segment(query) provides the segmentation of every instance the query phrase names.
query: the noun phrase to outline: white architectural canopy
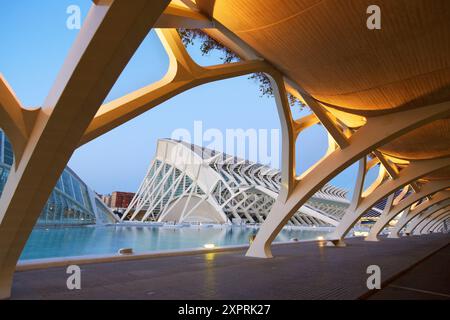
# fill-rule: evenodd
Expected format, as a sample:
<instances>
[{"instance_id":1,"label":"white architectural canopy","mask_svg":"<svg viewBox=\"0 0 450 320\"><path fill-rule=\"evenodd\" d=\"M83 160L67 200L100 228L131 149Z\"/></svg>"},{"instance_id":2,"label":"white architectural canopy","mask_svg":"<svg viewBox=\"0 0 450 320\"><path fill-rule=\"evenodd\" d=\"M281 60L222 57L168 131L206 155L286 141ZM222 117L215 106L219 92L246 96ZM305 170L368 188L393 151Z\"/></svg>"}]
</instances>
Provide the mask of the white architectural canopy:
<instances>
[{"instance_id":1,"label":"white architectural canopy","mask_svg":"<svg viewBox=\"0 0 450 320\"><path fill-rule=\"evenodd\" d=\"M262 223L265 219L277 197L280 187L281 176L279 170L270 167L206 148L180 141L169 139L159 139L156 154L140 187L121 220L143 221L204 222L227 223L234 221L245 221L251 223ZM307 226L336 226L350 203L346 198L347 191L327 184L293 215L289 222L290 225Z\"/></svg>"},{"instance_id":2,"label":"white architectural canopy","mask_svg":"<svg viewBox=\"0 0 450 320\"><path fill-rule=\"evenodd\" d=\"M432 7L426 0L406 1L379 0L377 5L383 8L383 29L374 31L367 28L366 19L367 1L316 1L292 0L288 2L247 0L150 0L116 1L93 0L93 4L43 105L32 110L24 107L4 77L0 73L0 126L11 141L14 159L0 202L0 299L10 297L14 271L22 250L53 189L75 149L179 94L199 85L254 73L263 73L269 78L276 103L282 131L281 187L277 198L248 251L247 256L266 258L272 257L271 244L286 223L293 223L299 211L304 210L316 193L325 190L328 182L357 161L359 167L351 204L329 240L342 247L344 237L359 220L381 200L389 199L371 239L375 239L379 230L403 211L402 225L428 214L427 207L440 205L450 197L450 125L450 89L449 1L437 1ZM158 81L105 103L105 99L142 41L154 27L170 59L166 75ZM199 29L238 56L241 61L204 67L195 63L189 55L176 28ZM294 165L303 159L296 154L296 141L303 131L320 122L329 134L327 154L299 177ZM446 230L448 211L431 215L422 232ZM312 114L298 118L293 115L288 99L288 93L310 107ZM380 164L380 178L363 191L367 172L376 163ZM213 182L199 177L193 184L211 187ZM202 170L197 164L198 174L213 178L212 170ZM391 195L406 187L413 189L397 197ZM212 189L202 189L211 204ZM237 186L240 193L245 187L243 182ZM429 199L415 207L415 203L424 198ZM327 215L321 212L320 219L325 222ZM144 181L142 188L146 189L150 182ZM147 194L152 197L160 188Z\"/></svg>"}]
</instances>

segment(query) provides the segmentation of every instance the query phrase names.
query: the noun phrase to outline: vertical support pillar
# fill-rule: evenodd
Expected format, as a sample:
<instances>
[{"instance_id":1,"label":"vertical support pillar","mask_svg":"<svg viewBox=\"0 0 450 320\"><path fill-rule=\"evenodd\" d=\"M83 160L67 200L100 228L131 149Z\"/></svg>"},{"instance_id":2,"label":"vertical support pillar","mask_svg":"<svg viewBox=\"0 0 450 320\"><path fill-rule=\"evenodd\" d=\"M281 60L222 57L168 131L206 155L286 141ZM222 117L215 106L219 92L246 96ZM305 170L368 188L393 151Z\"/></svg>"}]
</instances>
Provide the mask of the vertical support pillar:
<instances>
[{"instance_id":1,"label":"vertical support pillar","mask_svg":"<svg viewBox=\"0 0 450 320\"><path fill-rule=\"evenodd\" d=\"M387 199L387 201L384 209L379 219L383 219L383 218L387 217L393 205L393 204L395 197L395 193L392 193ZM375 226L372 226L368 236L364 239L367 241L379 241L377 236L381 230L375 229Z\"/></svg>"},{"instance_id":2,"label":"vertical support pillar","mask_svg":"<svg viewBox=\"0 0 450 320\"><path fill-rule=\"evenodd\" d=\"M358 172L351 203L346 213L342 219L343 220L346 220L346 218L350 217L352 212L356 210L360 203L361 202L364 185L365 177L367 172L366 169L366 156L365 156L359 160L358 167ZM326 244L329 246L343 247L346 246L344 239L345 234L346 230L341 230L338 227L333 234L332 239ZM342 224L341 220L340 226Z\"/></svg>"}]
</instances>

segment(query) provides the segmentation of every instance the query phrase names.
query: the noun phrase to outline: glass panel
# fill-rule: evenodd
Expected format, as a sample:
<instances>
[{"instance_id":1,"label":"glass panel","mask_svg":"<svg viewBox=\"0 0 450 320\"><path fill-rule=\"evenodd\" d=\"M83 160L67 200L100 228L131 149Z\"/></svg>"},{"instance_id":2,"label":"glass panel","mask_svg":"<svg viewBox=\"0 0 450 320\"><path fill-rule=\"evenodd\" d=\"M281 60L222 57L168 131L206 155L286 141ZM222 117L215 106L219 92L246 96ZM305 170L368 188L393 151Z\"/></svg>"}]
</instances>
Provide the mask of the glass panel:
<instances>
[{"instance_id":1,"label":"glass panel","mask_svg":"<svg viewBox=\"0 0 450 320\"><path fill-rule=\"evenodd\" d=\"M5 167L3 167L0 163L0 197L5 186L9 173L9 169Z\"/></svg>"},{"instance_id":2,"label":"glass panel","mask_svg":"<svg viewBox=\"0 0 450 320\"><path fill-rule=\"evenodd\" d=\"M81 191L81 184L76 178L72 176L71 178L74 192L75 198L80 204L84 205L83 197Z\"/></svg>"},{"instance_id":3,"label":"glass panel","mask_svg":"<svg viewBox=\"0 0 450 320\"><path fill-rule=\"evenodd\" d=\"M70 196L70 197L74 198L74 194L72 185L70 176L68 172L66 171L64 171L62 175L62 177L64 188L64 192Z\"/></svg>"},{"instance_id":4,"label":"glass panel","mask_svg":"<svg viewBox=\"0 0 450 320\"><path fill-rule=\"evenodd\" d=\"M5 135L4 146L4 160L5 164L12 166L13 162L13 153L12 146L9 141Z\"/></svg>"},{"instance_id":5,"label":"glass panel","mask_svg":"<svg viewBox=\"0 0 450 320\"><path fill-rule=\"evenodd\" d=\"M0 163L4 162L3 161L3 133L0 128Z\"/></svg>"},{"instance_id":6,"label":"glass panel","mask_svg":"<svg viewBox=\"0 0 450 320\"><path fill-rule=\"evenodd\" d=\"M57 188L62 191L64 190L63 187L62 178L60 177L57 182L56 187Z\"/></svg>"},{"instance_id":7,"label":"glass panel","mask_svg":"<svg viewBox=\"0 0 450 320\"><path fill-rule=\"evenodd\" d=\"M113 217L112 217L110 212L106 209L104 204L100 201L97 199L95 199L97 210L98 217L101 222L104 223L113 223L114 221Z\"/></svg>"}]
</instances>

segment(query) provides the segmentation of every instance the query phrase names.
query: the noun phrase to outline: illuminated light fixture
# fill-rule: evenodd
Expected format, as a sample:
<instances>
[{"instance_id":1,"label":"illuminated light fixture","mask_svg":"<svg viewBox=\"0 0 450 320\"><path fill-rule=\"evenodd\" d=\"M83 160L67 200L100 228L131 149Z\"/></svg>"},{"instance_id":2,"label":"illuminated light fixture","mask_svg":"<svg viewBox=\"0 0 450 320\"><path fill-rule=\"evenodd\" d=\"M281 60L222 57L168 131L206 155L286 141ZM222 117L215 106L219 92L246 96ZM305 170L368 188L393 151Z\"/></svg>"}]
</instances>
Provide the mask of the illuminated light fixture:
<instances>
[{"instance_id":1,"label":"illuminated light fixture","mask_svg":"<svg viewBox=\"0 0 450 320\"><path fill-rule=\"evenodd\" d=\"M215 244L209 243L211 244L206 244L205 243L204 248L208 249L212 249L215 248Z\"/></svg>"},{"instance_id":2,"label":"illuminated light fixture","mask_svg":"<svg viewBox=\"0 0 450 320\"><path fill-rule=\"evenodd\" d=\"M362 237L367 237L369 233L366 231L354 231L354 236L359 237L364 236Z\"/></svg>"},{"instance_id":3,"label":"illuminated light fixture","mask_svg":"<svg viewBox=\"0 0 450 320\"><path fill-rule=\"evenodd\" d=\"M321 241L325 239L324 238L323 236L319 236L318 235L317 240Z\"/></svg>"}]
</instances>

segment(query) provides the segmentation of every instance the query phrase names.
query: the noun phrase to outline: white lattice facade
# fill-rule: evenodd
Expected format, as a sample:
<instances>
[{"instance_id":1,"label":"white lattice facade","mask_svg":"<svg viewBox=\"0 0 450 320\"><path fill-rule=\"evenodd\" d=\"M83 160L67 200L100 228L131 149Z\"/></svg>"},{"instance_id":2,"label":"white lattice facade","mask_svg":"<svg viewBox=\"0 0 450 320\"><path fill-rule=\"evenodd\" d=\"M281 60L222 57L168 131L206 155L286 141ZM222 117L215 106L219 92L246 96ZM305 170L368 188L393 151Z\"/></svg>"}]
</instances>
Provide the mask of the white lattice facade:
<instances>
[{"instance_id":1,"label":"white lattice facade","mask_svg":"<svg viewBox=\"0 0 450 320\"><path fill-rule=\"evenodd\" d=\"M225 223L235 222L262 223L265 219L275 201L278 194L280 181L280 174L279 170L212 150L183 142L169 139L160 139L158 143L157 151L148 171L129 207L122 216L122 220L143 221L174 222L178 223L189 222L202 222ZM289 222L290 225L305 226L336 226L350 203L346 198L346 191L327 184L293 215Z\"/></svg>"}]
</instances>

